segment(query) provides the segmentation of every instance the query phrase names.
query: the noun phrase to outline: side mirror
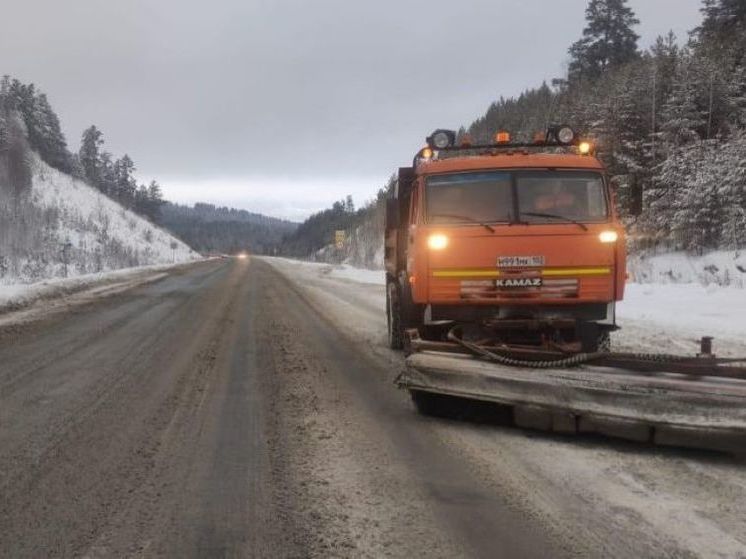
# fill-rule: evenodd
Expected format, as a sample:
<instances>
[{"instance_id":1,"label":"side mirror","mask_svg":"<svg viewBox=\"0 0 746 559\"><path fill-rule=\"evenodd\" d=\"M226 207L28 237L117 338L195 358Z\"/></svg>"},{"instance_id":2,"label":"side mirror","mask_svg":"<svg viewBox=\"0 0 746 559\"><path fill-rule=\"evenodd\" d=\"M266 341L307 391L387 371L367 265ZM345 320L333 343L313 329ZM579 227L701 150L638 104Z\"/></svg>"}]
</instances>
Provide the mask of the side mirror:
<instances>
[{"instance_id":1,"label":"side mirror","mask_svg":"<svg viewBox=\"0 0 746 559\"><path fill-rule=\"evenodd\" d=\"M397 229L400 223L399 216L399 206L398 199L394 198L386 198L386 205L385 228L388 229Z\"/></svg>"}]
</instances>

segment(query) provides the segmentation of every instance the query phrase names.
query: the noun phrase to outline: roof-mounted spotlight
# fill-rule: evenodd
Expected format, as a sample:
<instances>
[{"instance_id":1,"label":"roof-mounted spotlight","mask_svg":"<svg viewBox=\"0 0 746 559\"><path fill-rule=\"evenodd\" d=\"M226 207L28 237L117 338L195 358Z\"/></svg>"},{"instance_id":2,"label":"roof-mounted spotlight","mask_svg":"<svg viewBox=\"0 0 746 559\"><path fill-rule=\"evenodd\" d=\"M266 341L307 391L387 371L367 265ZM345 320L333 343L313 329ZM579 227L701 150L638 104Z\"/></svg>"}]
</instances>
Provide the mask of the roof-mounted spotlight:
<instances>
[{"instance_id":1,"label":"roof-mounted spotlight","mask_svg":"<svg viewBox=\"0 0 746 559\"><path fill-rule=\"evenodd\" d=\"M553 136L557 143L561 145L570 145L574 143L576 139L576 133L570 126L566 125L559 125L550 127L549 132L549 136Z\"/></svg>"},{"instance_id":2,"label":"roof-mounted spotlight","mask_svg":"<svg viewBox=\"0 0 746 559\"><path fill-rule=\"evenodd\" d=\"M431 134L426 140L429 147L433 149L443 149L451 147L455 144L456 138L456 132L450 130L438 129Z\"/></svg>"}]
</instances>

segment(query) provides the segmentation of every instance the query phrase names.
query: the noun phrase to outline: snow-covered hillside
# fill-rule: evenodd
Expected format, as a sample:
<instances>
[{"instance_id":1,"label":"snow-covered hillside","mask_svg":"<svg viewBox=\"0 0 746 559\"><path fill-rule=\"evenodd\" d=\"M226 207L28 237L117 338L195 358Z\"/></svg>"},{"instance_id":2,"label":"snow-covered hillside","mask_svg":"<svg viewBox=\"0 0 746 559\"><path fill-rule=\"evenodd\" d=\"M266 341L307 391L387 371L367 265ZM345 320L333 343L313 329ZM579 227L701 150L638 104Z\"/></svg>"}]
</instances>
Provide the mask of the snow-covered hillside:
<instances>
[{"instance_id":1,"label":"snow-covered hillside","mask_svg":"<svg viewBox=\"0 0 746 559\"><path fill-rule=\"evenodd\" d=\"M0 189L0 254L0 284L31 283L44 279L104 272L118 269L185 261L200 257L185 244L154 224L126 209L85 183L50 167L32 152L30 165L32 174L30 189L21 193Z\"/></svg>"}]
</instances>

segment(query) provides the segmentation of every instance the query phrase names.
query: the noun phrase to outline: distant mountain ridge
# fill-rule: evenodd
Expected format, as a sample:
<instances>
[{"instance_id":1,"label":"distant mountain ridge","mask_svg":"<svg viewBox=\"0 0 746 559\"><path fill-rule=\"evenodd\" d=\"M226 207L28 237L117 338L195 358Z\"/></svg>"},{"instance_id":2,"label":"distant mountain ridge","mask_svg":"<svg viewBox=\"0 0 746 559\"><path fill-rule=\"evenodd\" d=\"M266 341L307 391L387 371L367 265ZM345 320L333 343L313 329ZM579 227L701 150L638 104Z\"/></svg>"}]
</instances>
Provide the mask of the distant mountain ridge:
<instances>
[{"instance_id":1,"label":"distant mountain ridge","mask_svg":"<svg viewBox=\"0 0 746 559\"><path fill-rule=\"evenodd\" d=\"M161 223L192 247L204 253L235 253L245 251L257 254L274 254L282 242L284 237L296 231L298 224L289 221L239 209L218 206L207 203L197 203L192 206L167 203L161 207Z\"/></svg>"}]
</instances>

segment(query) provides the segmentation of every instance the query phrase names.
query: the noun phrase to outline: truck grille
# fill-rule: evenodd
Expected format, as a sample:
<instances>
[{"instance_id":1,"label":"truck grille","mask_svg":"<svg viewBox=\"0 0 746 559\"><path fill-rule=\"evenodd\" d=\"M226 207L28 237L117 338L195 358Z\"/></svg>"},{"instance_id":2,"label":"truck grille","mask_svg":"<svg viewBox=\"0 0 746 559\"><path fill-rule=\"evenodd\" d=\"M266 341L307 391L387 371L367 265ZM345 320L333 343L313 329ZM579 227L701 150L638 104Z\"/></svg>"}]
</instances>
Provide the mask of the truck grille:
<instances>
[{"instance_id":1,"label":"truck grille","mask_svg":"<svg viewBox=\"0 0 746 559\"><path fill-rule=\"evenodd\" d=\"M541 286L533 286L511 287L498 286L496 280L460 280L460 299L466 300L505 299L554 299L577 298L579 293L579 280L575 278L543 278Z\"/></svg>"}]
</instances>

